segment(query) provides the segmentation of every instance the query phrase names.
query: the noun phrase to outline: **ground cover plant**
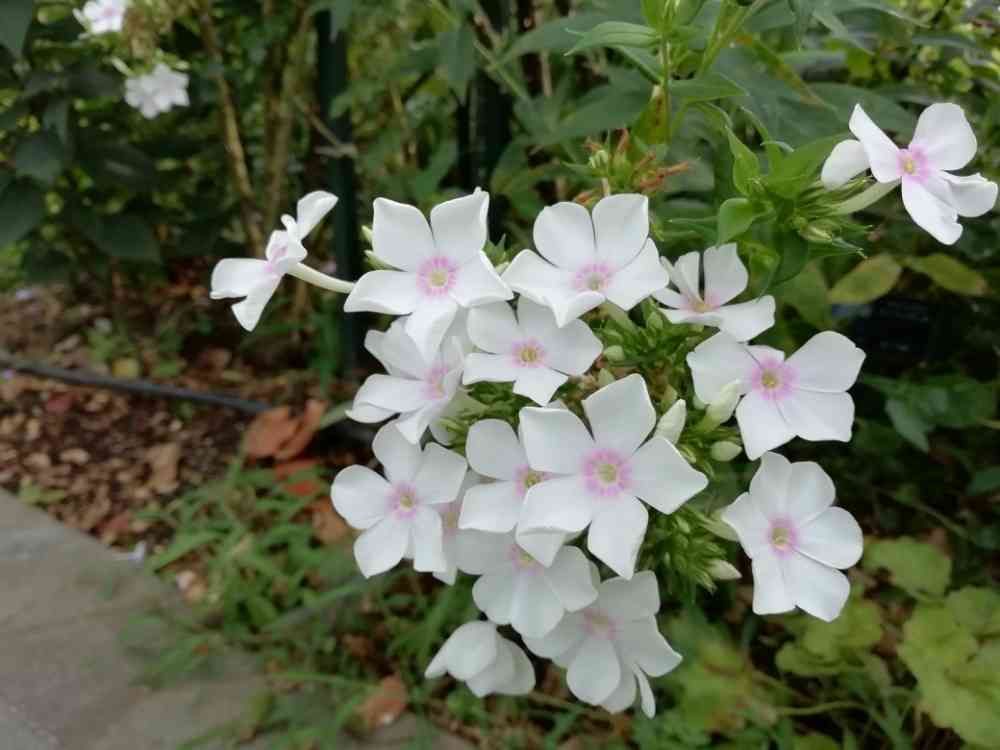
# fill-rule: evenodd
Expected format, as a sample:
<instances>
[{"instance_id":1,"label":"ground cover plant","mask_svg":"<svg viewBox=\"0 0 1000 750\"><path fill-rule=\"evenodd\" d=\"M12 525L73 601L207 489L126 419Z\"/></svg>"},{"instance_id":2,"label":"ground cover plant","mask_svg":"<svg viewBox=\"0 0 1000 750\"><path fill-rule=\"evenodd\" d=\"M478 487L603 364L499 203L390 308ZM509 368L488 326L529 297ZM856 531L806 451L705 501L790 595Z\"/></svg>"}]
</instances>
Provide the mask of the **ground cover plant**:
<instances>
[{"instance_id":1,"label":"ground cover plant","mask_svg":"<svg viewBox=\"0 0 1000 750\"><path fill-rule=\"evenodd\" d=\"M372 727L406 708L489 746L615 745L698 747L722 740L736 746L991 747L995 742L996 549L995 322L996 83L995 10L977 3L671 2L506 8L503 3L334 8L356 82L319 115L350 113L361 198L304 171L265 198L276 210L247 222L239 186L226 185L229 230L220 255L247 243L254 251L216 266L211 296L234 297L237 322L255 331L246 349L266 349L286 334L283 275L345 295L344 317L372 312L365 347L383 367L324 422L378 424L370 466L363 434L333 481L333 506L320 510L330 477L300 476L296 485L245 464L148 515L169 532L151 562L176 576L199 614L154 659L152 678L204 663L227 640L260 652L274 687L227 738L269 732L286 747L324 746L341 725ZM365 221L366 274L313 261L325 213L345 209ZM54 196L74 194L75 166L53 178L43 221L16 250L26 260L39 238L64 237L67 218ZM289 162L313 154L333 165L347 152L308 142L317 124L300 109ZM199 77L198 59L180 56L186 5L156 37L166 56ZM296 290L292 315L307 342L330 331L301 312L338 306ZM229 54L241 46L235 5L208 6ZM49 129L30 101L9 146ZM265 185L273 142L243 160ZM17 166L16 188L39 190L38 177ZM262 122L253 113L237 123L252 143ZM234 61L226 80L253 86ZM141 271L114 260L108 277ZM138 2L124 22L157 8ZM233 149L213 156L232 171ZM309 27L301 44L323 48ZM279 210L305 196L285 220ZM102 209L120 212L121 194Z\"/></svg>"}]
</instances>

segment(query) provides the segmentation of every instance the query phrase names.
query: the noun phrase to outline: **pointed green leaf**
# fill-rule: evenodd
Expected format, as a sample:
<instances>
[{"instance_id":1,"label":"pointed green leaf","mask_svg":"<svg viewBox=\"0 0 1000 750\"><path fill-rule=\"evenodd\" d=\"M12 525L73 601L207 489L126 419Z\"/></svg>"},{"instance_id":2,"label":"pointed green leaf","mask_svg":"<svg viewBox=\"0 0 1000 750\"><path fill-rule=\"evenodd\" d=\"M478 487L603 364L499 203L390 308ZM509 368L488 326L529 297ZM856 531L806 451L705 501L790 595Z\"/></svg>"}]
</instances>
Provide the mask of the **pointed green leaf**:
<instances>
[{"instance_id":1,"label":"pointed green leaf","mask_svg":"<svg viewBox=\"0 0 1000 750\"><path fill-rule=\"evenodd\" d=\"M832 289L830 295L831 302L838 304L863 304L871 302L883 296L892 290L902 272L902 266L889 254L880 254L863 261L837 282Z\"/></svg>"}]
</instances>

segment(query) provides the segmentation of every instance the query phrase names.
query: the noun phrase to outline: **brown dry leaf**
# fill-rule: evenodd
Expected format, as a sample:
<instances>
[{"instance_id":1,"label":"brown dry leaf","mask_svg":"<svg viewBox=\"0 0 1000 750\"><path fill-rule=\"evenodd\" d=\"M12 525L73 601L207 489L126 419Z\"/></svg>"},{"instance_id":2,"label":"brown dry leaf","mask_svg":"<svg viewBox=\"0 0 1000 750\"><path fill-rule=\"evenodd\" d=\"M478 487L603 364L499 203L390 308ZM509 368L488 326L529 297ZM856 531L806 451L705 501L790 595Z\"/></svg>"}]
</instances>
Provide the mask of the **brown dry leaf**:
<instances>
[{"instance_id":1,"label":"brown dry leaf","mask_svg":"<svg viewBox=\"0 0 1000 750\"><path fill-rule=\"evenodd\" d=\"M283 445L289 441L298 429L299 420L291 416L290 407L285 406L269 410L260 414L250 423L245 436L245 453L252 458L268 458L276 455Z\"/></svg>"},{"instance_id":2,"label":"brown dry leaf","mask_svg":"<svg viewBox=\"0 0 1000 750\"><path fill-rule=\"evenodd\" d=\"M288 460L297 456L303 452L310 442L318 429L321 421L327 410L327 403L319 400L309 399L306 405L304 412L299 419L298 429L291 437L273 456L278 460Z\"/></svg>"},{"instance_id":3,"label":"brown dry leaf","mask_svg":"<svg viewBox=\"0 0 1000 750\"><path fill-rule=\"evenodd\" d=\"M370 638L364 635L346 634L341 639L345 647L350 654L360 661L365 662L369 661L376 653L376 649L374 641Z\"/></svg>"},{"instance_id":4,"label":"brown dry leaf","mask_svg":"<svg viewBox=\"0 0 1000 750\"><path fill-rule=\"evenodd\" d=\"M346 538L350 533L350 528L333 508L330 500L321 500L310 505L311 521L315 537L324 544L334 544Z\"/></svg>"},{"instance_id":5,"label":"brown dry leaf","mask_svg":"<svg viewBox=\"0 0 1000 750\"><path fill-rule=\"evenodd\" d=\"M383 679L358 709L358 713L366 728L370 731L392 724L402 713L408 705L408 696L406 687L399 675L395 674Z\"/></svg>"},{"instance_id":6,"label":"brown dry leaf","mask_svg":"<svg viewBox=\"0 0 1000 750\"><path fill-rule=\"evenodd\" d=\"M66 414L72 407L75 400L75 395L73 392L55 393L47 399L45 406L46 411L51 414Z\"/></svg>"},{"instance_id":7,"label":"brown dry leaf","mask_svg":"<svg viewBox=\"0 0 1000 750\"><path fill-rule=\"evenodd\" d=\"M314 497L325 493L327 488L321 481L314 476L308 476L294 481L282 482L281 486L282 490L297 497L306 498ZM298 473L314 469L321 464L317 459L299 459L274 465L274 476L279 480L284 480Z\"/></svg>"},{"instance_id":8,"label":"brown dry leaf","mask_svg":"<svg viewBox=\"0 0 1000 750\"><path fill-rule=\"evenodd\" d=\"M146 459L150 466L152 474L146 484L159 494L165 494L175 491L179 485L177 480L179 463L182 449L178 443L163 443L150 447L146 452Z\"/></svg>"},{"instance_id":9,"label":"brown dry leaf","mask_svg":"<svg viewBox=\"0 0 1000 750\"><path fill-rule=\"evenodd\" d=\"M61 452L59 456L61 462L77 465L85 465L90 459L90 454L86 451L80 448L71 448Z\"/></svg>"}]
</instances>

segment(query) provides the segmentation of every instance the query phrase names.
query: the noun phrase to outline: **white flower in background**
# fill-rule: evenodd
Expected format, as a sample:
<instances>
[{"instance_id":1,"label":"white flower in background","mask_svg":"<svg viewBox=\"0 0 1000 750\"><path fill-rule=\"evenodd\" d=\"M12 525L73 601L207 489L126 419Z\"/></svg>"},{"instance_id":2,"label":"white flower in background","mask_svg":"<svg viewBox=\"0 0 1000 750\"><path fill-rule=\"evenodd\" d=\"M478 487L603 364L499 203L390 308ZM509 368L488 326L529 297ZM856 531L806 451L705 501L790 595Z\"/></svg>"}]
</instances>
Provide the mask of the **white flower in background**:
<instances>
[{"instance_id":1,"label":"white flower in background","mask_svg":"<svg viewBox=\"0 0 1000 750\"><path fill-rule=\"evenodd\" d=\"M412 558L416 571L443 572L448 568L443 549L443 529L442 518L435 506L452 502L458 495L467 470L466 461L460 455L431 443L424 450L406 440L398 430L388 424L375 435L372 448L385 473L385 478L364 466L350 466L337 473L331 489L331 498L336 511L353 527L364 531L354 543L355 558L363 575L369 577L389 570L405 557Z\"/></svg>"},{"instance_id":2,"label":"white flower in background","mask_svg":"<svg viewBox=\"0 0 1000 750\"><path fill-rule=\"evenodd\" d=\"M73 9L74 18L91 34L96 35L121 32L129 4L128 0L91 0L83 5L83 9Z\"/></svg>"},{"instance_id":3,"label":"white flower in background","mask_svg":"<svg viewBox=\"0 0 1000 750\"><path fill-rule=\"evenodd\" d=\"M175 106L185 107L189 105L189 100L187 90L189 78L186 74L175 72L162 63L158 63L152 73L127 78L125 86L125 99L128 104L139 111L146 119L152 119L171 110Z\"/></svg>"},{"instance_id":4,"label":"white flower in background","mask_svg":"<svg viewBox=\"0 0 1000 750\"><path fill-rule=\"evenodd\" d=\"M378 260L399 270L377 270L366 273L356 284L344 307L346 312L366 311L408 316L405 322L406 332L414 341L423 358L431 359L460 309L512 299L512 292L499 277L483 251L487 238L488 193L478 189L474 194L442 203L431 209L429 226L421 211L412 206L377 197L374 203L373 254Z\"/></svg>"},{"instance_id":5,"label":"white flower in background","mask_svg":"<svg viewBox=\"0 0 1000 750\"><path fill-rule=\"evenodd\" d=\"M706 249L702 255L693 251L682 256L671 266L665 259L671 282L678 291L668 288L654 292L653 297L668 307L664 313L671 323L687 323L716 327L741 341L746 341L760 334L774 325L775 301L770 294L748 302L727 304L748 288L749 273L739 257L736 243ZM704 279L703 292L700 280L699 265L703 269Z\"/></svg>"},{"instance_id":6,"label":"white flower in background","mask_svg":"<svg viewBox=\"0 0 1000 750\"><path fill-rule=\"evenodd\" d=\"M449 503L435 506L442 518L443 532L443 549L446 566L444 571L434 573L435 578L449 585L454 584L458 571L480 576L485 570L484 561L503 553L509 547L504 536L476 530L460 528L459 521L462 511L464 499L468 490L480 484L482 478L473 471L469 471L459 491L457 499Z\"/></svg>"},{"instance_id":7,"label":"white flower in background","mask_svg":"<svg viewBox=\"0 0 1000 750\"><path fill-rule=\"evenodd\" d=\"M825 331L814 336L796 352L786 359L784 353L766 346L748 346L721 332L698 346L687 356L697 397L705 402L712 402L729 383L738 379L743 397L735 411L747 456L754 461L767 451L782 445L796 436L811 441L827 440L850 441L854 416L854 403L847 391L855 382L865 357L865 353L840 333Z\"/></svg>"},{"instance_id":8,"label":"white flower in background","mask_svg":"<svg viewBox=\"0 0 1000 750\"><path fill-rule=\"evenodd\" d=\"M520 518L526 494L531 487L546 479L548 475L531 468L521 442L511 426L502 420L484 419L476 422L469 428L466 444L466 453L469 464L475 472L497 481L472 486L465 495L459 520L459 527L498 534L514 530ZM523 548L539 560L551 562L566 538L562 533L535 533L528 535L519 535L517 540Z\"/></svg>"},{"instance_id":9,"label":"white flower in background","mask_svg":"<svg viewBox=\"0 0 1000 750\"><path fill-rule=\"evenodd\" d=\"M316 191L306 195L298 202L296 219L286 215L281 217L286 229L272 232L266 249L265 260L242 258L222 259L213 270L210 295L212 299L244 297L243 301L233 305L232 309L239 323L247 330L252 331L258 323L264 309L276 290L285 274L291 272L307 255L302 242L337 203L338 197L326 192Z\"/></svg>"},{"instance_id":10,"label":"white flower in background","mask_svg":"<svg viewBox=\"0 0 1000 750\"><path fill-rule=\"evenodd\" d=\"M534 243L541 257L528 249L519 253L502 277L516 291L536 302L552 309L558 325L563 326L606 301L610 301L624 310L629 310L652 293L666 286L669 280L668 272L660 265L657 248L649 236L648 198L635 194L608 196L597 203L592 214L578 204L565 202L544 208L534 223Z\"/></svg>"},{"instance_id":11,"label":"white flower in background","mask_svg":"<svg viewBox=\"0 0 1000 750\"><path fill-rule=\"evenodd\" d=\"M398 414L400 418L392 424L412 443L418 443L428 427L435 429L436 422L445 414L458 393L463 365L468 346L464 337L464 320L459 320L451 329L437 352L426 358L406 332L404 320L396 320L386 332L368 331L365 346L386 369L387 374L377 373L369 376L358 391L348 417L366 423L377 423Z\"/></svg>"},{"instance_id":12,"label":"white flower in background","mask_svg":"<svg viewBox=\"0 0 1000 750\"><path fill-rule=\"evenodd\" d=\"M551 633L540 639L525 638L525 643L531 651L568 669L567 683L572 693L579 699L614 712L623 711L635 702L638 693L644 713L651 718L655 712L655 703L648 676L660 677L673 670L683 658L672 649L657 628L656 617L660 604L657 582L653 572L643 570L630 580L615 578L600 583L595 565L591 564L592 576L598 590L597 601L580 612L567 614Z\"/></svg>"},{"instance_id":13,"label":"white flower in background","mask_svg":"<svg viewBox=\"0 0 1000 750\"><path fill-rule=\"evenodd\" d=\"M531 691L535 684L534 670L528 658L520 647L499 635L494 624L482 621L465 623L454 631L431 661L425 672L426 678L437 678L447 673L458 680L464 681L475 695L480 698L493 693L508 695L522 695Z\"/></svg>"},{"instance_id":14,"label":"white flower in background","mask_svg":"<svg viewBox=\"0 0 1000 750\"><path fill-rule=\"evenodd\" d=\"M837 188L868 169L879 183L890 185L901 183L904 205L914 222L942 243L950 245L958 241L963 229L957 218L982 216L993 208L997 200L998 186L980 175L958 176L949 172L965 167L975 156L978 142L961 108L955 104L939 103L930 106L920 115L911 143L902 150L874 123L858 104L855 108L850 121L850 129L857 139L842 142L835 147L823 168L822 180L827 189Z\"/></svg>"},{"instance_id":15,"label":"white flower in background","mask_svg":"<svg viewBox=\"0 0 1000 750\"><path fill-rule=\"evenodd\" d=\"M690 466L668 439L656 436L646 440L656 425L656 415L643 378L634 373L597 391L582 402L593 436L577 416L566 410L529 407L520 411L520 427L525 449L531 468L552 475L528 490L519 526L522 536L538 531L547 532L578 533L590 526L587 541L589 551L623 577L631 578L648 522L648 513L640 498L661 513L670 513L707 486L707 477Z\"/></svg>"},{"instance_id":16,"label":"white flower in background","mask_svg":"<svg viewBox=\"0 0 1000 750\"><path fill-rule=\"evenodd\" d=\"M797 607L822 620L831 621L839 615L850 593L849 580L840 570L854 565L863 553L863 534L855 519L844 509L832 506L836 495L833 482L820 466L812 462L791 463L776 453L765 453L748 490L722 512L721 518L736 531L744 551L751 558L754 582L753 611L759 614L785 613Z\"/></svg>"},{"instance_id":17,"label":"white flower in background","mask_svg":"<svg viewBox=\"0 0 1000 750\"><path fill-rule=\"evenodd\" d=\"M523 637L539 638L549 633L560 621L566 612L576 611L592 603L597 597L597 591L592 582L588 560L577 547L562 547L547 567L516 543L513 533L502 535L491 535L503 540L503 544L484 547L480 551L482 575L473 586L473 597L477 606L497 625L509 624Z\"/></svg>"},{"instance_id":18,"label":"white flower in background","mask_svg":"<svg viewBox=\"0 0 1000 750\"><path fill-rule=\"evenodd\" d=\"M518 299L516 319L511 307L504 302L471 309L468 318L468 332L472 343L485 352L468 354L462 379L465 384L480 382L514 382L513 392L528 397L540 405L548 404L556 390L567 381L569 375L579 376L587 371L602 351L602 344L583 321L572 321L560 329L550 310L523 297Z\"/></svg>"}]
</instances>

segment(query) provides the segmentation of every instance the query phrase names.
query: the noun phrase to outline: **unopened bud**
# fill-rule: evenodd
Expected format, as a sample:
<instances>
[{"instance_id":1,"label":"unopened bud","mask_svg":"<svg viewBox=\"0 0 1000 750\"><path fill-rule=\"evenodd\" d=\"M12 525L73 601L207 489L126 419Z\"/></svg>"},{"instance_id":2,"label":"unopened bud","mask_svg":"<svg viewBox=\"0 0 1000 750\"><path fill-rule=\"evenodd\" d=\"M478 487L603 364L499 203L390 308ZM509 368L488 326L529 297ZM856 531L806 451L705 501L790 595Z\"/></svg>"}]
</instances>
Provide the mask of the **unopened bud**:
<instances>
[{"instance_id":1,"label":"unopened bud","mask_svg":"<svg viewBox=\"0 0 1000 750\"><path fill-rule=\"evenodd\" d=\"M601 305L600 309L611 319L628 330L632 330L636 327L629 317L629 314L613 303L607 302Z\"/></svg>"},{"instance_id":2,"label":"unopened bud","mask_svg":"<svg viewBox=\"0 0 1000 750\"><path fill-rule=\"evenodd\" d=\"M370 267L375 270L386 270L391 268L376 255L373 251L370 250L365 252L366 259Z\"/></svg>"},{"instance_id":3,"label":"unopened bud","mask_svg":"<svg viewBox=\"0 0 1000 750\"><path fill-rule=\"evenodd\" d=\"M720 509L704 520L703 525L709 531L719 537L731 541L738 541L738 536L733 528L720 517L722 509Z\"/></svg>"},{"instance_id":4,"label":"unopened bud","mask_svg":"<svg viewBox=\"0 0 1000 750\"><path fill-rule=\"evenodd\" d=\"M736 580L742 577L737 568L727 561L720 559L716 559L711 561L708 567L708 572L713 579L721 581Z\"/></svg>"},{"instance_id":5,"label":"unopened bud","mask_svg":"<svg viewBox=\"0 0 1000 750\"><path fill-rule=\"evenodd\" d=\"M731 418L741 394L741 382L736 380L724 385L707 408L705 421L712 427L723 424Z\"/></svg>"},{"instance_id":6,"label":"unopened bud","mask_svg":"<svg viewBox=\"0 0 1000 750\"><path fill-rule=\"evenodd\" d=\"M666 439L673 444L677 442L683 430L685 423L687 410L685 400L677 400L670 408L660 419L655 430L655 434Z\"/></svg>"},{"instance_id":7,"label":"unopened bud","mask_svg":"<svg viewBox=\"0 0 1000 750\"><path fill-rule=\"evenodd\" d=\"M662 313L658 307L648 317L646 323L648 328L655 330L661 330L664 326L664 318Z\"/></svg>"},{"instance_id":8,"label":"unopened bud","mask_svg":"<svg viewBox=\"0 0 1000 750\"><path fill-rule=\"evenodd\" d=\"M594 170L604 171L608 166L610 162L609 155L606 150L602 148L595 152L589 159L589 164Z\"/></svg>"},{"instance_id":9,"label":"unopened bud","mask_svg":"<svg viewBox=\"0 0 1000 750\"><path fill-rule=\"evenodd\" d=\"M606 348L603 353L605 358L612 362L622 362L625 358L625 354L623 348L617 344Z\"/></svg>"},{"instance_id":10,"label":"unopened bud","mask_svg":"<svg viewBox=\"0 0 1000 750\"><path fill-rule=\"evenodd\" d=\"M364 225L361 228L361 230L365 241L372 245L374 244L373 239L373 232L371 227Z\"/></svg>"},{"instance_id":11,"label":"unopened bud","mask_svg":"<svg viewBox=\"0 0 1000 750\"><path fill-rule=\"evenodd\" d=\"M598 374L597 381L599 387L602 388L615 382L615 377L608 369L601 369Z\"/></svg>"},{"instance_id":12,"label":"unopened bud","mask_svg":"<svg viewBox=\"0 0 1000 750\"><path fill-rule=\"evenodd\" d=\"M734 443L727 441L720 441L713 444L710 449L710 455L713 460L721 462L730 462L742 453L742 447Z\"/></svg>"}]
</instances>

